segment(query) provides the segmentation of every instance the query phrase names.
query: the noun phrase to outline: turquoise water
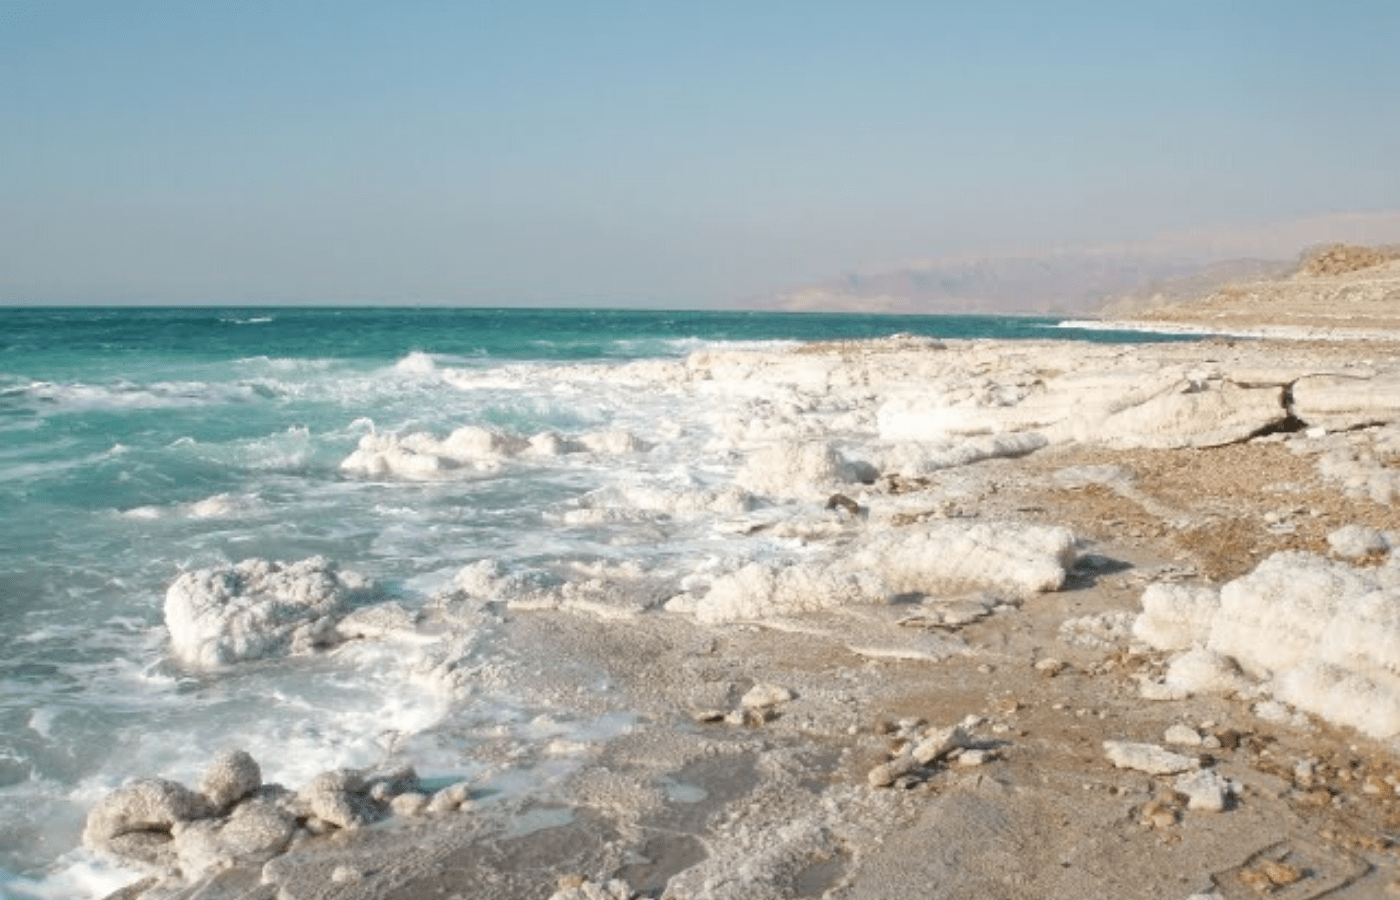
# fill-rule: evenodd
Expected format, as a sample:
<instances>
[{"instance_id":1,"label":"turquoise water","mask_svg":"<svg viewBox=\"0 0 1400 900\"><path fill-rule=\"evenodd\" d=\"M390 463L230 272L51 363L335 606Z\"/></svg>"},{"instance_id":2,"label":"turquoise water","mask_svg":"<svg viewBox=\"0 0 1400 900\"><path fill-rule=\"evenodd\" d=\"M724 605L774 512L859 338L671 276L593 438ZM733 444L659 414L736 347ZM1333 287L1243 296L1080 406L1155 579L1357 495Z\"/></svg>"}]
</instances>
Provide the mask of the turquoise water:
<instances>
[{"instance_id":1,"label":"turquoise water","mask_svg":"<svg viewBox=\"0 0 1400 900\"><path fill-rule=\"evenodd\" d=\"M460 567L486 558L524 569L614 558L631 539L652 564L682 567L687 557L708 552L704 530L668 524L664 540L631 538L612 527L561 528L559 514L588 494L634 483L713 486L724 478L697 448L712 416L703 393L678 391L662 374L649 381L596 379L587 374L627 363L674 360L700 348L911 333L947 337L1144 341L1152 335L1058 329L1050 319L568 310L150 308L146 309L0 309L0 895L95 896L111 884L76 847L87 807L126 777L154 774L192 781L208 755L234 744L263 759L267 778L294 785L334 765L370 765L384 755L384 733L417 734L453 718L461 730L535 715L541 700L484 691L469 720L440 691L409 690L403 662L367 649L315 659L268 660L216 673L190 672L171 661L162 615L163 592L180 571L258 556L290 560L320 554L374 577L410 604L445 586ZM347 472L340 465L367 434L447 434L465 424L522 436L548 431L568 436L619 430L650 438L659 432L681 436L643 457L622 459L586 454L500 461L425 481ZM426 751L416 761L424 771L454 772Z\"/></svg>"}]
</instances>

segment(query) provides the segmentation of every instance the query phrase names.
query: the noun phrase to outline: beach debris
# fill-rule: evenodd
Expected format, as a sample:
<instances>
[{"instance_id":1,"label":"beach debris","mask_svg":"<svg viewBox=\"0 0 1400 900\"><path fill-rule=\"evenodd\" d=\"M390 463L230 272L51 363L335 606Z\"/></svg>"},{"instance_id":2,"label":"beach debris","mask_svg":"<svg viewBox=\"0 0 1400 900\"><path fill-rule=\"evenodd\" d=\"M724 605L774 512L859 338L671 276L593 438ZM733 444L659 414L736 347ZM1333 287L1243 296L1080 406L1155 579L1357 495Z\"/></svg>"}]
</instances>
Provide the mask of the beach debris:
<instances>
[{"instance_id":1,"label":"beach debris","mask_svg":"<svg viewBox=\"0 0 1400 900\"><path fill-rule=\"evenodd\" d=\"M1067 668L1068 664L1056 658L1050 657L1046 657L1036 661L1033 666L1034 670L1039 676L1047 678L1054 678Z\"/></svg>"},{"instance_id":2,"label":"beach debris","mask_svg":"<svg viewBox=\"0 0 1400 900\"><path fill-rule=\"evenodd\" d=\"M1112 741L1104 741L1103 746L1109 760L1118 768L1131 769L1153 775L1164 775L1181 773L1199 767L1199 761L1195 758L1172 752L1153 744Z\"/></svg>"},{"instance_id":3,"label":"beach debris","mask_svg":"<svg viewBox=\"0 0 1400 900\"><path fill-rule=\"evenodd\" d=\"M887 787L900 783L909 776L915 776L915 783L933 773L934 766L941 762L949 761L956 755L961 764L971 766L983 764L994 757L993 747L980 746L966 725L962 723L945 727L925 727L922 720L906 720L893 724L885 722L877 724L877 733L886 733L890 740L891 754L889 759L868 771L867 780L872 787ZM968 754L973 754L964 762L961 757Z\"/></svg>"}]
</instances>

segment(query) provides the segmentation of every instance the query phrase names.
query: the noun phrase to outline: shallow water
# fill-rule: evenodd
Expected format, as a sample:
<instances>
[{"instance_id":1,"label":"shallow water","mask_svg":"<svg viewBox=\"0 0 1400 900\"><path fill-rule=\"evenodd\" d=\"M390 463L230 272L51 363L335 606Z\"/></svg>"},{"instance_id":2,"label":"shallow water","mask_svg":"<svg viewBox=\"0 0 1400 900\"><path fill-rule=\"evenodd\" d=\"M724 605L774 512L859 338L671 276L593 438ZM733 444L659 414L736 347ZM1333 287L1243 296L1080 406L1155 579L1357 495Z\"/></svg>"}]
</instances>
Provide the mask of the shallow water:
<instances>
[{"instance_id":1,"label":"shallow water","mask_svg":"<svg viewBox=\"0 0 1400 900\"><path fill-rule=\"evenodd\" d=\"M251 661L208 673L175 662L161 615L165 590L180 572L254 557L293 560L320 554L375 579L408 606L422 605L465 565L488 559L547 584L628 561L674 577L724 552L713 514L668 514L667 497L720 489L731 482L739 460L717 441L727 407L769 400L746 395L741 385L680 384L673 369L687 353L708 347L909 333L961 337L1123 339L1121 334L1053 329L1053 320L665 312L498 310L0 309L0 895L98 896L128 876L107 872L76 847L87 808L128 777L153 774L193 783L206 760L220 750L242 746L262 762L265 779L296 786L329 767L373 765L391 752L408 757L430 778L472 776L482 769L470 747L504 740L580 742L625 730L626 715L590 716L530 687L529 672L548 662L522 659L500 643L488 616L468 636L469 689L453 693L421 675L417 651L366 641L325 654ZM573 451L482 454L422 478L341 468L366 435L426 435L439 440L468 424L523 440L551 432ZM649 446L580 449L579 440L623 433Z\"/></svg>"}]
</instances>

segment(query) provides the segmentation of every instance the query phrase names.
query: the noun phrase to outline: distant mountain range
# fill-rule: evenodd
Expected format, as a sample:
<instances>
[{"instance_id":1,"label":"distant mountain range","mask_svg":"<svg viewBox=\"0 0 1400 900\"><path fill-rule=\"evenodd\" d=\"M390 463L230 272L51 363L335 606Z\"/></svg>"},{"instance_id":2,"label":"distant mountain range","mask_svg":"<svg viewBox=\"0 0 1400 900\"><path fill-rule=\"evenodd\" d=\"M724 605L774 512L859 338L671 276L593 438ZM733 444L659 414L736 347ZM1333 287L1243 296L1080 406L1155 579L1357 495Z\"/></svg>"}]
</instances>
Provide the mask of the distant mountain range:
<instances>
[{"instance_id":1,"label":"distant mountain range","mask_svg":"<svg viewBox=\"0 0 1400 900\"><path fill-rule=\"evenodd\" d=\"M1111 303L1116 311L1202 295L1229 282L1273 277L1289 270L1305 249L1331 242L1384 243L1400 241L1400 210L1320 216L1247 228L1215 228L1165 235L1151 240L1105 246L919 260L886 269L848 273L745 303L752 308L794 311L858 311L862 312L1090 315Z\"/></svg>"}]
</instances>

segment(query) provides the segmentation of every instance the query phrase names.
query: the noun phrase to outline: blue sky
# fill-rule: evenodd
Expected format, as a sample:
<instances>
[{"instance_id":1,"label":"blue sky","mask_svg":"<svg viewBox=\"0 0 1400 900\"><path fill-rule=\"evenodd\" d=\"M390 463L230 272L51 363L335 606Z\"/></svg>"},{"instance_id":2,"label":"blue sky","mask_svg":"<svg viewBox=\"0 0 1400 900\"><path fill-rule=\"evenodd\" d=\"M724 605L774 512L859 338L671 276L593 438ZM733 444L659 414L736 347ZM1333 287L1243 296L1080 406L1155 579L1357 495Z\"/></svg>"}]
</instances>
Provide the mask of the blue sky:
<instances>
[{"instance_id":1,"label":"blue sky","mask_svg":"<svg viewBox=\"0 0 1400 900\"><path fill-rule=\"evenodd\" d=\"M416 302L705 305L762 295L852 269L913 257L1129 240L1196 226L1257 224L1319 213L1400 208L1400 4L1385 0L1135 3L862 0L371 2L300 0L0 2L0 302Z\"/></svg>"}]
</instances>

